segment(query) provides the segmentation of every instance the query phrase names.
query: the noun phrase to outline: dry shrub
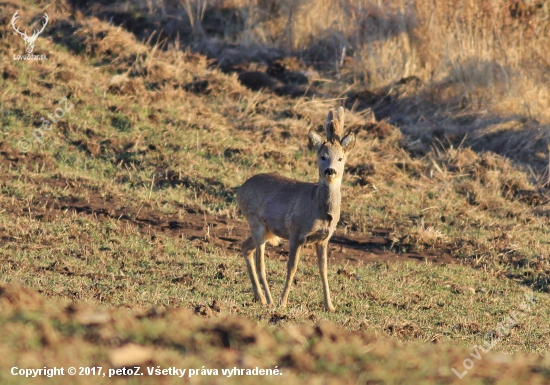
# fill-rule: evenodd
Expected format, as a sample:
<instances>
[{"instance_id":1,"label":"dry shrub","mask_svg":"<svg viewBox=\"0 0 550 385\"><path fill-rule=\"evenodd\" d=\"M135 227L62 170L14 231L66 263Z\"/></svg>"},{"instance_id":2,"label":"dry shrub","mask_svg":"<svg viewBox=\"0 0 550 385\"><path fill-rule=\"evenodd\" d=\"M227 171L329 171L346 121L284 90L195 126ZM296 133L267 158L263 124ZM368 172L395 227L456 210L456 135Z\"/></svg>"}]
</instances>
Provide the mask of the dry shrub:
<instances>
[{"instance_id":1,"label":"dry shrub","mask_svg":"<svg viewBox=\"0 0 550 385\"><path fill-rule=\"evenodd\" d=\"M496 195L499 194L506 198L512 198L521 191L532 190L532 186L528 180L526 174L520 172L511 165L509 161L504 159L497 154L489 153L483 153L479 160L470 171L473 178L481 183L485 190Z\"/></svg>"},{"instance_id":2,"label":"dry shrub","mask_svg":"<svg viewBox=\"0 0 550 385\"><path fill-rule=\"evenodd\" d=\"M450 172L457 173L468 177L455 178L454 187L456 192L465 197L468 202L473 205L478 205L483 209L496 210L506 206L505 200L518 200L533 206L541 205L549 201L533 185L526 173L520 171L508 160L497 154L484 152L479 155L469 149L459 149L451 148L444 151L437 151L437 161Z\"/></svg>"},{"instance_id":3,"label":"dry shrub","mask_svg":"<svg viewBox=\"0 0 550 385\"><path fill-rule=\"evenodd\" d=\"M145 89L142 82L140 78L130 78L126 75L116 75L111 78L108 87L109 92L120 95L138 95L144 92Z\"/></svg>"},{"instance_id":4,"label":"dry shrub","mask_svg":"<svg viewBox=\"0 0 550 385\"><path fill-rule=\"evenodd\" d=\"M418 225L411 229L406 238L404 243L408 243L420 246L441 246L445 244L449 240L448 236L433 226L427 225L422 220Z\"/></svg>"},{"instance_id":5,"label":"dry shrub","mask_svg":"<svg viewBox=\"0 0 550 385\"><path fill-rule=\"evenodd\" d=\"M150 80L155 81L164 81L172 78L174 75L173 69L165 63L161 61L158 61L151 64L147 67L147 75Z\"/></svg>"},{"instance_id":6,"label":"dry shrub","mask_svg":"<svg viewBox=\"0 0 550 385\"><path fill-rule=\"evenodd\" d=\"M306 0L264 1L220 0L208 5L205 14L217 7L238 12L241 22L225 34L221 32L212 40L206 27L203 41L194 44L198 49L229 62L258 60L268 61L282 55L296 55L309 64L338 74L340 80L360 82L369 88L349 93L346 107L360 110L373 105L378 118L390 117L411 140L406 147L411 153L422 156L429 152L429 145L436 139L448 138L456 146L468 135L465 144L479 151L490 150L532 166L536 172L543 173L548 166L548 132L550 94L548 90L547 61L541 52L550 42L550 32L545 24L550 10L540 2L496 0L475 2L467 0L430 2L425 0L381 2L365 0ZM403 87L398 83L407 78L418 79L413 86ZM227 41L238 44L227 48Z\"/></svg>"},{"instance_id":7,"label":"dry shrub","mask_svg":"<svg viewBox=\"0 0 550 385\"><path fill-rule=\"evenodd\" d=\"M514 5L505 0L475 2L466 0L429 2L424 0L407 1L399 0L381 4L377 1L361 0L286 0L282 1L262 0L250 1L238 0L220 0L207 3L201 0L181 2L190 5L183 7L188 15L191 8L193 22L206 23L201 28L208 37L208 32L240 43L278 46L310 55L314 59L336 66L336 60L341 59L342 49L346 47L350 56L362 59L361 63L375 80L388 76L385 81L419 73L426 75L425 79L440 72L450 72L448 79L473 84L479 83L494 84L505 80L507 75L500 63L494 60L503 59L515 66L525 59L532 59L528 52L549 38L542 22L547 15L547 9L533 9L530 13L512 12ZM224 22L224 29L213 29L212 20ZM230 12L239 19L230 22ZM198 9L203 16L197 19ZM515 1L516 6L523 1ZM530 40L525 39L526 32Z\"/></svg>"},{"instance_id":8,"label":"dry shrub","mask_svg":"<svg viewBox=\"0 0 550 385\"><path fill-rule=\"evenodd\" d=\"M478 1L462 0L455 1L399 0L384 2L369 0L212 0L186 0L161 2L154 6L143 0L130 4L117 2L101 13L102 17L119 12L132 14L151 13L146 20L152 24L162 23L164 32L177 49L182 42L216 60L220 68L238 72L236 65L259 67L254 70L276 78L275 74L258 68L280 62L299 75L314 73L311 66L325 70L320 74L308 76L309 80L332 76L356 86L337 90L339 96L347 95L346 108L359 111L372 107L378 120L389 118L389 122L398 126L406 137L405 148L415 155L426 155L435 139L448 140L456 146L467 136L464 145L479 151L490 150L532 166L535 172L543 174L548 167L548 106L550 102L548 64L543 52L550 42L550 31L546 26L550 8L539 1L507 0ZM169 82L172 77L184 73L186 78L177 84L188 84L204 78L191 76L193 70L169 57L167 53L152 52L146 56L133 37L120 29L95 20L76 31L85 37L90 50L117 60L135 62L130 74L144 77L151 82ZM247 94L240 87L232 86L228 96L237 99ZM317 112L310 114L298 111L317 122ZM290 56L301 59L298 64L283 58ZM138 30L132 31L140 38L147 37ZM220 90L228 89L223 85L220 77ZM334 96L323 91L323 97Z\"/></svg>"},{"instance_id":9,"label":"dry shrub","mask_svg":"<svg viewBox=\"0 0 550 385\"><path fill-rule=\"evenodd\" d=\"M176 71L174 67L179 58L172 52L163 52L158 50L156 46L155 46L146 54L138 56L129 69L129 75L133 77L141 76L152 82L163 82L175 80Z\"/></svg>"},{"instance_id":10,"label":"dry shrub","mask_svg":"<svg viewBox=\"0 0 550 385\"><path fill-rule=\"evenodd\" d=\"M113 27L94 18L86 19L86 24L76 30L74 34L79 37L84 37L83 43L86 47L88 53L97 57L108 58L116 62L125 62L131 59L135 59L139 54L144 54L147 50L146 46L136 42L135 36L120 27Z\"/></svg>"},{"instance_id":11,"label":"dry shrub","mask_svg":"<svg viewBox=\"0 0 550 385\"><path fill-rule=\"evenodd\" d=\"M475 152L468 148L462 149L457 149L451 148L444 153L444 157L440 157L439 160L447 166L450 171L456 171L461 172L464 170L470 169L475 162L477 161L478 157Z\"/></svg>"}]
</instances>

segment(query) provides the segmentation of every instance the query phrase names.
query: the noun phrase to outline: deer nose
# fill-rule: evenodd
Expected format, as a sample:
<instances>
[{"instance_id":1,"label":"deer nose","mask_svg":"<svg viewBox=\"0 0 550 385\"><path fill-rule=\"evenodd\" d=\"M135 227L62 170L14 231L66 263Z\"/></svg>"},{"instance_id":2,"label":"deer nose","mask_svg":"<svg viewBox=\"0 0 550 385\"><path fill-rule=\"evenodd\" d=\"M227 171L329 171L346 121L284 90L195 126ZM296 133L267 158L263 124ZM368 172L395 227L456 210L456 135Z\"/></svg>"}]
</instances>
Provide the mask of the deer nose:
<instances>
[{"instance_id":1,"label":"deer nose","mask_svg":"<svg viewBox=\"0 0 550 385\"><path fill-rule=\"evenodd\" d=\"M325 176L331 176L336 175L336 170L332 168L327 168L325 171Z\"/></svg>"}]
</instances>

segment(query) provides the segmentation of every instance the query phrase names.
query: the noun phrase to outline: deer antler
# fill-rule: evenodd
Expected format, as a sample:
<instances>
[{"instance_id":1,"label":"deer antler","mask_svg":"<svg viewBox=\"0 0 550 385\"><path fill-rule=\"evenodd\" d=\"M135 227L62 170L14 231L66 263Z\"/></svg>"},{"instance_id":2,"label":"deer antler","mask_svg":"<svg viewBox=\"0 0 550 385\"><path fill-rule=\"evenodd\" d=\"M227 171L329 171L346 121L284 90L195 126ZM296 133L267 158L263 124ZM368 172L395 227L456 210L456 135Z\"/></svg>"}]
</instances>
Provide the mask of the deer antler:
<instances>
[{"instance_id":1,"label":"deer antler","mask_svg":"<svg viewBox=\"0 0 550 385\"><path fill-rule=\"evenodd\" d=\"M40 31L36 30L34 32L32 37L40 35L43 31L48 23L49 19L48 15L45 12L44 17L45 21L43 23L42 29Z\"/></svg>"},{"instance_id":2,"label":"deer antler","mask_svg":"<svg viewBox=\"0 0 550 385\"><path fill-rule=\"evenodd\" d=\"M26 33L26 29L24 33L20 31L18 27L15 25L16 21L19 17L18 15L18 11L16 11L12 18L11 24L14 30L20 35L28 38L28 36Z\"/></svg>"},{"instance_id":3,"label":"deer antler","mask_svg":"<svg viewBox=\"0 0 550 385\"><path fill-rule=\"evenodd\" d=\"M344 111L343 107L339 107L337 114L335 115L333 108L330 109L325 123L325 127L327 139L328 142L332 142L334 140L339 141L343 138L344 118Z\"/></svg>"}]
</instances>

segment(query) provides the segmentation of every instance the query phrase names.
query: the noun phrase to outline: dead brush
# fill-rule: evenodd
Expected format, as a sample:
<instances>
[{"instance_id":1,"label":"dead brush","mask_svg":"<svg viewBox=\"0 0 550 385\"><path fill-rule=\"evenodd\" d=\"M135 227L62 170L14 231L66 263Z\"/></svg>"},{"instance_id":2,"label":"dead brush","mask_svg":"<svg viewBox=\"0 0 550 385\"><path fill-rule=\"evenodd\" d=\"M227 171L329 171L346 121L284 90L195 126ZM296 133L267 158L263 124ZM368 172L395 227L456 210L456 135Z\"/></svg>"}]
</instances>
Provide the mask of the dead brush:
<instances>
[{"instance_id":1,"label":"dead brush","mask_svg":"<svg viewBox=\"0 0 550 385\"><path fill-rule=\"evenodd\" d=\"M489 2L455 1L429 2L425 0L400 0L382 5L375 1L286 0L278 2L269 1L219 0L208 2L201 0L182 0L169 4L163 2L162 12L182 16L178 30L165 30L178 47L180 29L194 31L194 48L216 58L221 68L225 65L246 65L260 61L268 62L279 56L301 56L304 67L318 67L338 76L354 94L365 96L363 87L385 91L384 95L375 98L372 104L380 115L380 101L391 100L391 114L391 119L400 122L401 130L410 140L407 150L418 155L425 155L434 139L447 137L456 145L468 133L466 145L481 150L491 150L531 165L536 175L543 174L548 164L544 124L550 120L547 110L550 96L546 90L545 60L539 48L550 44L550 35L544 27L549 10L538 2L500 0ZM112 45L121 41L118 31L109 31L106 36L92 34L95 50L109 54L121 51ZM164 79L171 72L149 63L148 77ZM143 2L132 6L149 13L158 8ZM328 82L324 90L343 90L338 82ZM346 107L361 113L363 99ZM322 109L312 108L311 119L315 120ZM295 110L299 111L306 106L300 99ZM241 93L236 90L228 94L239 98ZM409 85L402 83L405 79L417 79Z\"/></svg>"},{"instance_id":2,"label":"dead brush","mask_svg":"<svg viewBox=\"0 0 550 385\"><path fill-rule=\"evenodd\" d=\"M130 59L136 57L140 54L145 54L147 49L144 45L137 42L135 36L120 27L108 26L93 17L92 19L86 19L83 25L75 31L75 36L84 37L83 43L87 48L87 53L97 57L109 57L116 63L124 63Z\"/></svg>"},{"instance_id":3,"label":"dead brush","mask_svg":"<svg viewBox=\"0 0 550 385\"><path fill-rule=\"evenodd\" d=\"M416 245L420 249L427 247L432 247L442 246L449 242L449 237L440 230L436 229L434 225L426 225L422 219L419 224L412 228L412 229L407 235L404 241L406 243Z\"/></svg>"},{"instance_id":4,"label":"dead brush","mask_svg":"<svg viewBox=\"0 0 550 385\"><path fill-rule=\"evenodd\" d=\"M145 87L141 78L131 78L126 75L114 75L110 80L108 86L108 92L118 95L141 95L145 91Z\"/></svg>"},{"instance_id":5,"label":"dead brush","mask_svg":"<svg viewBox=\"0 0 550 385\"><path fill-rule=\"evenodd\" d=\"M540 181L544 179L544 175L536 174L531 170L531 178L524 172L515 167L512 162L495 153L485 152L479 154L468 148L455 148L451 145L448 149L441 144L432 146L434 152L433 164L447 180L452 181L455 191L466 198L467 202L472 205L476 205L485 210L498 210L507 206L506 201L520 201L535 206L547 203Z\"/></svg>"},{"instance_id":6,"label":"dead brush","mask_svg":"<svg viewBox=\"0 0 550 385\"><path fill-rule=\"evenodd\" d=\"M166 57L170 55L160 54L155 55L157 52L158 46L154 46L150 53L145 56L139 56L128 70L129 75L133 77L141 76L152 82L164 82L174 80L175 74L174 66L170 64L171 58Z\"/></svg>"}]
</instances>

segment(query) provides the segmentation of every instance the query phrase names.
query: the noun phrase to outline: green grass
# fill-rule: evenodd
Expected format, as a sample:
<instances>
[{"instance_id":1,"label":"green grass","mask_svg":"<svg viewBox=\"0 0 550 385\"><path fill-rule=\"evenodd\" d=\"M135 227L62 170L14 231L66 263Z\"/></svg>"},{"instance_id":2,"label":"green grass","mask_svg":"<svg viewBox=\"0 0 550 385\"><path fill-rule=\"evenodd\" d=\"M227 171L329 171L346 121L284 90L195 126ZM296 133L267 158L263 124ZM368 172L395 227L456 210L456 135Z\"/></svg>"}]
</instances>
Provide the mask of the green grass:
<instances>
[{"instance_id":1,"label":"green grass","mask_svg":"<svg viewBox=\"0 0 550 385\"><path fill-rule=\"evenodd\" d=\"M291 295L289 307L286 311L265 308L254 302L249 281L242 256L212 247L198 248L185 239L161 236L144 236L135 226L113 220L97 222L91 218L72 215L50 224L21 217L10 227L10 219L2 215L4 236L15 241L3 247L4 263L0 270L2 275L51 297L103 305L111 308L128 307L183 307L191 310L217 302L223 304L222 314L244 316L265 325L272 324L277 314L285 314L282 323L315 323L329 321L351 330L369 331L381 336L392 336L404 341L449 342L465 347L481 343L486 333L493 329L523 302L523 296L530 291L509 279L504 279L494 272L458 265L437 266L432 264L410 263L330 266L329 275L337 312L329 314L323 310L322 294L312 249L306 250ZM547 352L548 297L538 294L536 303L523 321L495 350L506 352ZM287 263L277 259L268 259L268 281L276 294L282 291Z\"/></svg>"}]
</instances>

